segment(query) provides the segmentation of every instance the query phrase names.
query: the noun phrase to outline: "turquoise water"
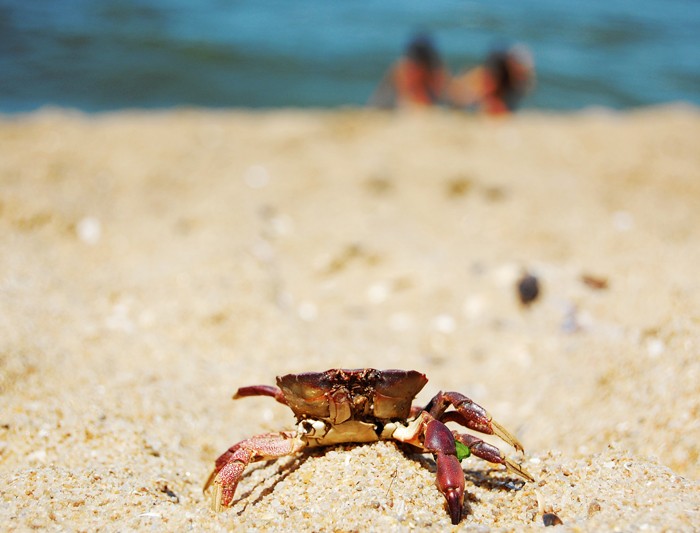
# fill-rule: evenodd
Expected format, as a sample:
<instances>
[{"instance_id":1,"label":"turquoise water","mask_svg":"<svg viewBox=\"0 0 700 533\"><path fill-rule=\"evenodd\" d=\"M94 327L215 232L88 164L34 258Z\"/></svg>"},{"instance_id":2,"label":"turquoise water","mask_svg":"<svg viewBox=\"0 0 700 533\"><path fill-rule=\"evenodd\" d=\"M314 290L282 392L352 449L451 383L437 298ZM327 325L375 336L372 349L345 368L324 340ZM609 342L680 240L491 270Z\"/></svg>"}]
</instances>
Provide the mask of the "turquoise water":
<instances>
[{"instance_id":1,"label":"turquoise water","mask_svg":"<svg viewBox=\"0 0 700 533\"><path fill-rule=\"evenodd\" d=\"M534 54L538 76L537 88L524 103L523 107L556 110L573 110L595 105L622 109L681 100L700 105L700 0L592 0L581 2L503 0L498 2L402 0L345 1L307 0L0 0L0 112L28 111L47 105L67 106L89 111L193 105L208 107L328 107L364 105L386 68L401 52L408 38L417 30L432 32L446 62L454 70L475 66L494 45L525 42Z\"/></svg>"}]
</instances>

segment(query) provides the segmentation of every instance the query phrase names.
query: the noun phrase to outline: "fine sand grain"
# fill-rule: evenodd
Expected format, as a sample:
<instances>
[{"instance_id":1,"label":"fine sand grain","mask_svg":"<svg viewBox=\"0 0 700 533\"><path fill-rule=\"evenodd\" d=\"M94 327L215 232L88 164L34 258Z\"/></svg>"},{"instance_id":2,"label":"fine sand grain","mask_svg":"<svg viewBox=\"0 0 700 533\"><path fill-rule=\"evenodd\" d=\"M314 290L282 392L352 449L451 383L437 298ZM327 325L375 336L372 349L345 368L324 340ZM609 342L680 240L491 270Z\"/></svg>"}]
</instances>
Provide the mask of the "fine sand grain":
<instances>
[{"instance_id":1,"label":"fine sand grain","mask_svg":"<svg viewBox=\"0 0 700 533\"><path fill-rule=\"evenodd\" d=\"M444 111L391 114L361 111L208 112L191 110L85 115L55 109L0 121L0 522L3 530L47 529L85 531L165 530L328 531L524 530L545 528L545 513L555 513L569 531L692 531L700 528L700 111L677 106L620 114L602 111L565 115L524 114L507 120L491 120ZM423 404L440 389L470 395L525 444L524 457L503 445L538 481L523 484L512 475L472 457L462 462L468 482L464 520L453 529L434 481L435 465L429 456L407 455L393 443L336 447L251 466L240 484L233 507L216 515L201 490L216 457L231 444L258 433L293 428L291 412L269 398L230 399L237 386L274 383L275 375L297 371L369 367L419 369L431 379L417 400ZM526 308L516 299L516 282L525 271L540 279L540 297Z\"/></svg>"}]
</instances>

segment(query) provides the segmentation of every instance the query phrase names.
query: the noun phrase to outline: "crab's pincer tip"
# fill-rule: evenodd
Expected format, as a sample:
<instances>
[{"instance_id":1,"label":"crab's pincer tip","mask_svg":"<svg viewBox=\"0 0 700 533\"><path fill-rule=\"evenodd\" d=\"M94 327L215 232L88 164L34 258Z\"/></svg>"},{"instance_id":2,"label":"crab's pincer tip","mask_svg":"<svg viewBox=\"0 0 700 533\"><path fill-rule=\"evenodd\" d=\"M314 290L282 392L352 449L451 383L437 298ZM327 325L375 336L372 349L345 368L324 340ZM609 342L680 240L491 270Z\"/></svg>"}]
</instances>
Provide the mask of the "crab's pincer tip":
<instances>
[{"instance_id":1,"label":"crab's pincer tip","mask_svg":"<svg viewBox=\"0 0 700 533\"><path fill-rule=\"evenodd\" d=\"M504 458L504 463L507 469L515 473L524 479L530 482L536 482L535 478L530 474L519 464L508 458Z\"/></svg>"},{"instance_id":2,"label":"crab's pincer tip","mask_svg":"<svg viewBox=\"0 0 700 533\"><path fill-rule=\"evenodd\" d=\"M463 502L458 490L448 489L444 494L446 499L449 513L453 525L457 525L461 521L462 511L462 506Z\"/></svg>"}]
</instances>

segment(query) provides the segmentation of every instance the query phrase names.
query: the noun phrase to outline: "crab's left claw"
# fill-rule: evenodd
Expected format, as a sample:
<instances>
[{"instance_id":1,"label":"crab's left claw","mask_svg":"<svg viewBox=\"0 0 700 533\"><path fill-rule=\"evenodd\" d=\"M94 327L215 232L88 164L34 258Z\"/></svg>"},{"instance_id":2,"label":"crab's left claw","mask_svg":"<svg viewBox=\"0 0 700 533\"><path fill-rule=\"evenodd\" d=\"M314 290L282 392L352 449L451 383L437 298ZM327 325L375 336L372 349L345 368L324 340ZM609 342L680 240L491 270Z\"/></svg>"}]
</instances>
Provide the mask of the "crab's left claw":
<instances>
[{"instance_id":1,"label":"crab's left claw","mask_svg":"<svg viewBox=\"0 0 700 533\"><path fill-rule=\"evenodd\" d=\"M449 513L453 525L459 524L461 518L464 499L465 477L456 453L455 439L450 430L440 421L432 419L427 422L425 429L424 447L435 455L437 466L437 484L440 491L446 498Z\"/></svg>"},{"instance_id":2,"label":"crab's left claw","mask_svg":"<svg viewBox=\"0 0 700 533\"><path fill-rule=\"evenodd\" d=\"M461 519L464 500L464 474L456 457L451 455L436 454L437 460L437 483L440 491L446 499L449 513L453 525L459 524Z\"/></svg>"}]
</instances>

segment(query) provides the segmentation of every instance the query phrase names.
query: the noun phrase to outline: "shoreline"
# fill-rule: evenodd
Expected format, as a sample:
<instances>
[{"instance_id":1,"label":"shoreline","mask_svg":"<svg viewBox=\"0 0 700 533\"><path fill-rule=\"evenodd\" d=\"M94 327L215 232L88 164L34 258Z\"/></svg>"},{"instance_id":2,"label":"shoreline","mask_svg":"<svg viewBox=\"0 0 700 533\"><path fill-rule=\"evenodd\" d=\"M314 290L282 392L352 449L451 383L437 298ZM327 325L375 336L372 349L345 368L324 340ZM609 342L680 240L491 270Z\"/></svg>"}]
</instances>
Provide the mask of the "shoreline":
<instances>
[{"instance_id":1,"label":"shoreline","mask_svg":"<svg viewBox=\"0 0 700 533\"><path fill-rule=\"evenodd\" d=\"M506 121L531 116L560 117L570 117L580 115L633 115L643 113L661 111L675 111L691 113L700 112L700 105L690 101L677 100L623 108L618 108L594 104L584 107L572 109L523 108L505 117L490 117L479 112L443 105L438 105L418 110L381 109L366 105L350 104L332 107L324 106L308 106L252 107L238 106L212 107L186 104L160 107L129 107L88 110L81 108L48 103L29 110L17 111L0 111L0 120L29 118L33 115L54 114L69 116L74 115L82 115L88 117L95 117L113 115L154 115L188 113L212 114L264 114L295 113L326 114L362 113L384 115L400 115L414 112L431 114L444 112L464 116L494 121Z\"/></svg>"}]
</instances>

